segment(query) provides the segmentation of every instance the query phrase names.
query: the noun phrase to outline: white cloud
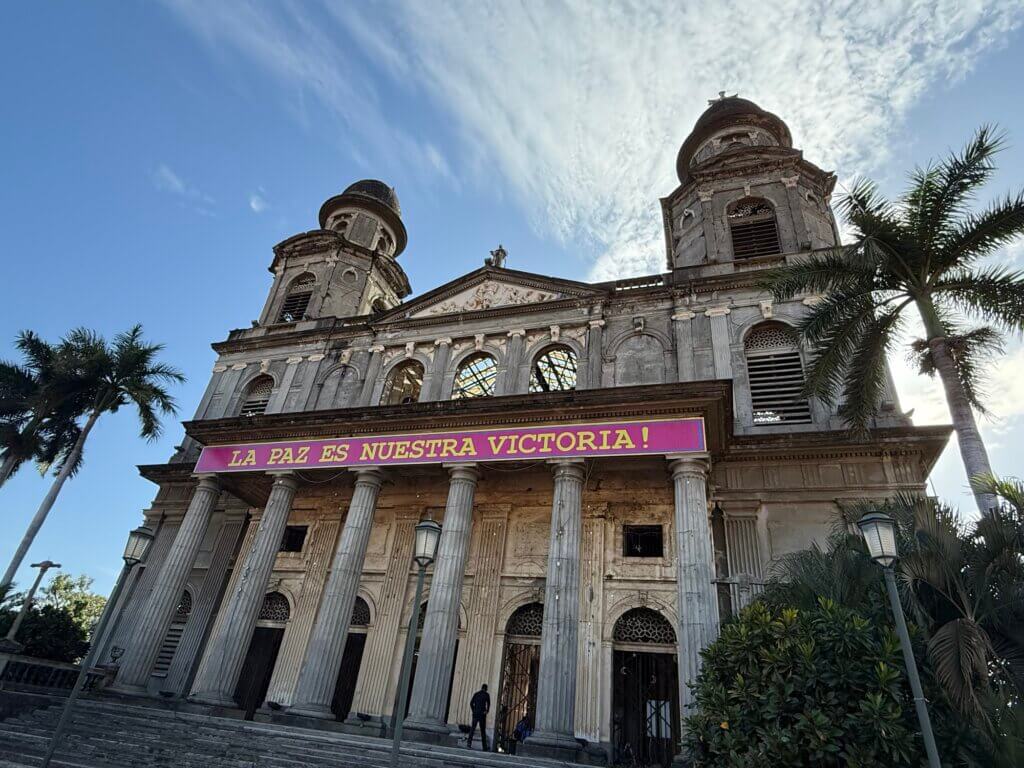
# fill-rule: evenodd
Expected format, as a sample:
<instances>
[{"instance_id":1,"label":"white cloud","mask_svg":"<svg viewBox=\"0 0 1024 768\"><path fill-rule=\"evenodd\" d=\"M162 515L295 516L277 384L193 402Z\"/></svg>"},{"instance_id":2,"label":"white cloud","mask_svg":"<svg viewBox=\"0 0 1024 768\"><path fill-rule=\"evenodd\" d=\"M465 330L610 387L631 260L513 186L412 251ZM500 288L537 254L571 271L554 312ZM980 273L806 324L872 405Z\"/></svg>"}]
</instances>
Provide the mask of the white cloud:
<instances>
[{"instance_id":1,"label":"white cloud","mask_svg":"<svg viewBox=\"0 0 1024 768\"><path fill-rule=\"evenodd\" d=\"M252 211L257 214L261 213L267 209L269 205L263 195L264 192L261 187L259 190L250 194L249 199L249 206Z\"/></svg>"},{"instance_id":2,"label":"white cloud","mask_svg":"<svg viewBox=\"0 0 1024 768\"><path fill-rule=\"evenodd\" d=\"M158 190L171 192L178 195L182 195L186 194L186 187L183 181L174 171L164 164L160 164L154 172L152 176L154 184Z\"/></svg>"},{"instance_id":3,"label":"white cloud","mask_svg":"<svg viewBox=\"0 0 1024 768\"><path fill-rule=\"evenodd\" d=\"M157 190L169 193L179 198L179 204L203 215L214 216L212 206L215 201L195 187L189 184L177 173L165 163L160 163L151 175L152 182Z\"/></svg>"}]
</instances>

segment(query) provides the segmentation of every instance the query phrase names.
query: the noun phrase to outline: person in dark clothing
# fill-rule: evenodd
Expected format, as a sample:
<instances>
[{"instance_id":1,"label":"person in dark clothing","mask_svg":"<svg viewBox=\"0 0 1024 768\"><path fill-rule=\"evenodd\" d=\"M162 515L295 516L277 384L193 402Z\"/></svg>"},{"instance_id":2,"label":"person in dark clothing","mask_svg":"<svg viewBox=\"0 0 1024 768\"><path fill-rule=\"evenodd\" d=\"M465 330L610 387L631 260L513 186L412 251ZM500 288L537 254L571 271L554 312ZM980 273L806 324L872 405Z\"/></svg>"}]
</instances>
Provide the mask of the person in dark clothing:
<instances>
[{"instance_id":1,"label":"person in dark clothing","mask_svg":"<svg viewBox=\"0 0 1024 768\"><path fill-rule=\"evenodd\" d=\"M471 699L470 706L472 714L472 723L468 736L467 745L471 750L474 733L479 722L482 746L483 751L488 751L488 742L486 728L486 720L490 705L490 697L487 691L488 688L486 684L482 684L481 689L474 694Z\"/></svg>"}]
</instances>

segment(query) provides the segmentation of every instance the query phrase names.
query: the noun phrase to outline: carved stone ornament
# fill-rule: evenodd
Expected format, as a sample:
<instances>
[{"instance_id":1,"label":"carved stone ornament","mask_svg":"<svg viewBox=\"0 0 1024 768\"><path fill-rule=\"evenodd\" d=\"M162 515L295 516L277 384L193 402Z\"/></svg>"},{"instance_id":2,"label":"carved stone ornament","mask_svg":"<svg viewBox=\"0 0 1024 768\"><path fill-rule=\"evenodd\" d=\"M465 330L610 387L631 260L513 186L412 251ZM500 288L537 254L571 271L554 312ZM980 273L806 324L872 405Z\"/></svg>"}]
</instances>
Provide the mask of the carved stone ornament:
<instances>
[{"instance_id":1,"label":"carved stone ornament","mask_svg":"<svg viewBox=\"0 0 1024 768\"><path fill-rule=\"evenodd\" d=\"M259 368L261 374L267 373L269 369L271 364L271 360L265 359L260 361Z\"/></svg>"},{"instance_id":2,"label":"carved stone ornament","mask_svg":"<svg viewBox=\"0 0 1024 768\"><path fill-rule=\"evenodd\" d=\"M413 317L431 316L489 309L493 307L529 304L555 300L561 298L560 294L553 292L513 285L492 280L486 280L479 285L460 292L444 301L426 308L414 314Z\"/></svg>"},{"instance_id":3,"label":"carved stone ornament","mask_svg":"<svg viewBox=\"0 0 1024 768\"><path fill-rule=\"evenodd\" d=\"M773 315L773 306L771 300L762 300L759 304L760 309L763 319L770 319Z\"/></svg>"},{"instance_id":4,"label":"carved stone ornament","mask_svg":"<svg viewBox=\"0 0 1024 768\"><path fill-rule=\"evenodd\" d=\"M404 355L406 358L410 358L414 355L415 349L415 342L406 342Z\"/></svg>"},{"instance_id":5,"label":"carved stone ornament","mask_svg":"<svg viewBox=\"0 0 1024 768\"><path fill-rule=\"evenodd\" d=\"M549 327L551 339L554 342L560 341L559 340L561 332L560 326L556 325L553 325Z\"/></svg>"},{"instance_id":6,"label":"carved stone ornament","mask_svg":"<svg viewBox=\"0 0 1024 768\"><path fill-rule=\"evenodd\" d=\"M479 333L474 335L474 348L478 351L482 351L485 341L486 337L484 333Z\"/></svg>"}]
</instances>

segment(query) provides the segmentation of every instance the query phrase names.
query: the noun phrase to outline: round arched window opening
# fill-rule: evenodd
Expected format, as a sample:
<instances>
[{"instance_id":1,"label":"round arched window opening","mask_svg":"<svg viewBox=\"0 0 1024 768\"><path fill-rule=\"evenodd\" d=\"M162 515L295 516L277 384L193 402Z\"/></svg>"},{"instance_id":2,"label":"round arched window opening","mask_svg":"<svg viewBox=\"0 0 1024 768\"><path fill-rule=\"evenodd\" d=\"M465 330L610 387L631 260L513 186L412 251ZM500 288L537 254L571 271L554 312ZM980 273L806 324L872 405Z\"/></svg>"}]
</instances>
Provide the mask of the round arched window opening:
<instances>
[{"instance_id":1,"label":"round arched window opening","mask_svg":"<svg viewBox=\"0 0 1024 768\"><path fill-rule=\"evenodd\" d=\"M675 632L669 621L659 613L649 608L643 607L629 610L618 619L613 630L613 638L614 642L666 645L673 645L677 642Z\"/></svg>"},{"instance_id":2,"label":"round arched window opening","mask_svg":"<svg viewBox=\"0 0 1024 768\"><path fill-rule=\"evenodd\" d=\"M248 385L245 397L239 409L239 416L255 416L265 413L273 390L274 382L270 376L263 375L256 378Z\"/></svg>"},{"instance_id":3,"label":"round arched window opening","mask_svg":"<svg viewBox=\"0 0 1024 768\"><path fill-rule=\"evenodd\" d=\"M266 595L262 604L257 620L262 621L279 623L283 623L288 621L290 617L290 607L287 598L281 592L271 592Z\"/></svg>"},{"instance_id":4,"label":"round arched window opening","mask_svg":"<svg viewBox=\"0 0 1024 768\"><path fill-rule=\"evenodd\" d=\"M296 278L289 287L284 301L278 315L277 322L294 322L304 319L315 288L316 278L312 273L304 273Z\"/></svg>"},{"instance_id":5,"label":"round arched window opening","mask_svg":"<svg viewBox=\"0 0 1024 768\"><path fill-rule=\"evenodd\" d=\"M535 602L520 606L510 617L507 623L505 632L506 636L511 638L516 637L537 638L541 637L542 632L544 608L543 603Z\"/></svg>"},{"instance_id":6,"label":"round arched window opening","mask_svg":"<svg viewBox=\"0 0 1024 768\"><path fill-rule=\"evenodd\" d=\"M350 626L355 627L365 627L369 625L371 617L369 606L363 598L357 596L354 603L350 622Z\"/></svg>"},{"instance_id":7,"label":"round arched window opening","mask_svg":"<svg viewBox=\"0 0 1024 768\"><path fill-rule=\"evenodd\" d=\"M793 330L782 323L772 322L761 324L752 329L744 340L744 347L751 400L753 424L758 425L785 424L808 424L812 422L809 402L804 393L804 374L797 337Z\"/></svg>"},{"instance_id":8,"label":"round arched window opening","mask_svg":"<svg viewBox=\"0 0 1024 768\"><path fill-rule=\"evenodd\" d=\"M780 254L781 248L775 211L769 202L761 198L747 197L733 203L728 207L727 216L732 242L734 259L741 259Z\"/></svg>"},{"instance_id":9,"label":"round arched window opening","mask_svg":"<svg viewBox=\"0 0 1024 768\"><path fill-rule=\"evenodd\" d=\"M395 366L389 373L385 382L380 405L394 405L419 402L424 375L424 366L417 361L409 361Z\"/></svg>"},{"instance_id":10,"label":"round arched window opening","mask_svg":"<svg viewBox=\"0 0 1024 768\"><path fill-rule=\"evenodd\" d=\"M542 392L575 390L577 383L578 368L576 354L571 348L562 345L548 347L536 356L531 367L531 375L529 389L531 393Z\"/></svg>"},{"instance_id":11,"label":"round arched window opening","mask_svg":"<svg viewBox=\"0 0 1024 768\"><path fill-rule=\"evenodd\" d=\"M494 394L498 368L495 358L485 353L479 353L467 358L459 367L455 377L451 399L464 399L490 396Z\"/></svg>"}]
</instances>

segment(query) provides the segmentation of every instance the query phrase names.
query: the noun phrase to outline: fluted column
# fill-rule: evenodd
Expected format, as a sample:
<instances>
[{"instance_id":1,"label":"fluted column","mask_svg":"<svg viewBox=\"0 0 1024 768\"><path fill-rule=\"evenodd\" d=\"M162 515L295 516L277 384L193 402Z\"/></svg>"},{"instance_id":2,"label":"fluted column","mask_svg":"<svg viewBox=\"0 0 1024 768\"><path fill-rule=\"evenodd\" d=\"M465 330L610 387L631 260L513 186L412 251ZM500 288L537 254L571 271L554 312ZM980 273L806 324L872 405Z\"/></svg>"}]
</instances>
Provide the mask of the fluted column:
<instances>
[{"instance_id":1,"label":"fluted column","mask_svg":"<svg viewBox=\"0 0 1024 768\"><path fill-rule=\"evenodd\" d=\"M359 405L363 406L370 405L376 382L379 375L383 360L384 347L380 345L375 345L370 347L371 356L367 368L359 400Z\"/></svg>"},{"instance_id":2,"label":"fluted column","mask_svg":"<svg viewBox=\"0 0 1024 768\"><path fill-rule=\"evenodd\" d=\"M603 358L603 328L606 322L602 319L589 320L588 327L587 351L589 368L587 387L594 389L602 388Z\"/></svg>"},{"instance_id":3,"label":"fluted column","mask_svg":"<svg viewBox=\"0 0 1024 768\"><path fill-rule=\"evenodd\" d=\"M341 536L337 545L330 574L299 676L294 698L295 704L289 708L289 714L326 718L334 717L330 709L349 629L351 616L357 593L383 475L377 467L353 469L356 475L355 485Z\"/></svg>"},{"instance_id":4,"label":"fluted column","mask_svg":"<svg viewBox=\"0 0 1024 768\"><path fill-rule=\"evenodd\" d=\"M206 531L220 491L219 483L215 475L202 475L194 491L189 505L169 552L162 565L148 600L141 611L118 674L115 688L123 692L144 693L158 652L172 620Z\"/></svg>"},{"instance_id":5,"label":"fluted column","mask_svg":"<svg viewBox=\"0 0 1024 768\"><path fill-rule=\"evenodd\" d=\"M579 748L574 736L575 706L578 652L580 555L582 495L585 474L583 462L579 460L554 461L554 490L543 618L535 732L524 743L524 754L571 758Z\"/></svg>"},{"instance_id":6,"label":"fluted column","mask_svg":"<svg viewBox=\"0 0 1024 768\"><path fill-rule=\"evenodd\" d=\"M437 401L442 399L443 387L452 345L452 340L449 336L434 340L435 350L431 366L424 379L420 401Z\"/></svg>"},{"instance_id":7,"label":"fluted column","mask_svg":"<svg viewBox=\"0 0 1024 768\"><path fill-rule=\"evenodd\" d=\"M447 699L458 629L461 594L470 539L474 497L479 474L474 465L456 465L449 467L450 481L445 513L431 584L406 728L411 737L429 738L429 734L447 734L448 730L445 721Z\"/></svg>"},{"instance_id":8,"label":"fluted column","mask_svg":"<svg viewBox=\"0 0 1024 768\"><path fill-rule=\"evenodd\" d=\"M201 703L222 706L235 706L234 692L265 594L266 589L281 542L298 483L292 473L277 473L256 534L244 558L236 567L241 569L241 573L218 616L193 686L191 700Z\"/></svg>"},{"instance_id":9,"label":"fluted column","mask_svg":"<svg viewBox=\"0 0 1024 768\"><path fill-rule=\"evenodd\" d=\"M670 457L674 491L675 556L678 600L677 651L681 718L692 713L693 697L689 684L696 679L701 663L700 652L718 636L719 618L711 534L707 505L707 484L708 462L704 456Z\"/></svg>"}]
</instances>

